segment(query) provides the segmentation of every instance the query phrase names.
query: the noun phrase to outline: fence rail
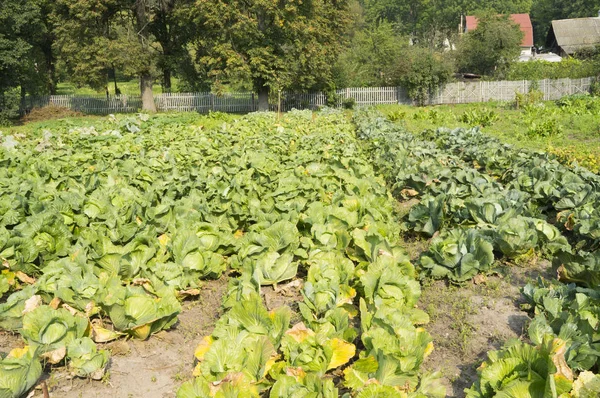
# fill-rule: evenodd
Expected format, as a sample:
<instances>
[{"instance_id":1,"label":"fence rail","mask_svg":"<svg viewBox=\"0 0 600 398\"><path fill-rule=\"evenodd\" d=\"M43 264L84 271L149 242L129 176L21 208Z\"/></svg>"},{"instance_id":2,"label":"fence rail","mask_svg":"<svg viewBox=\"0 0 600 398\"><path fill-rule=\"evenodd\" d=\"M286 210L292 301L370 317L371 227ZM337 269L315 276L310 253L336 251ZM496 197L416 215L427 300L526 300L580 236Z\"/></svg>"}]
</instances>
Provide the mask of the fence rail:
<instances>
[{"instance_id":1,"label":"fence rail","mask_svg":"<svg viewBox=\"0 0 600 398\"><path fill-rule=\"evenodd\" d=\"M429 100L430 105L468 103L494 101L513 101L516 93L526 93L535 85L543 94L544 100L557 100L564 96L589 92L593 77L580 79L567 79L531 81L493 81L453 82L442 87ZM341 108L346 101L353 101L358 106L385 104L413 104L403 87L366 87L364 88L347 88L336 91L336 96L329 101L327 94L321 92L305 93L281 92L281 111L288 111L292 109L317 109L328 104ZM211 111L218 111L234 113L244 113L256 111L258 107L258 98L253 92L237 92L220 95L205 93L176 93L158 94L153 97L158 111L193 111L204 113ZM25 97L20 110L25 113L34 108L53 104L89 114L101 114L138 112L142 105L141 97L137 95L106 96L102 95L83 96L63 95ZM269 102L270 110L276 110L278 106L277 94Z\"/></svg>"}]
</instances>

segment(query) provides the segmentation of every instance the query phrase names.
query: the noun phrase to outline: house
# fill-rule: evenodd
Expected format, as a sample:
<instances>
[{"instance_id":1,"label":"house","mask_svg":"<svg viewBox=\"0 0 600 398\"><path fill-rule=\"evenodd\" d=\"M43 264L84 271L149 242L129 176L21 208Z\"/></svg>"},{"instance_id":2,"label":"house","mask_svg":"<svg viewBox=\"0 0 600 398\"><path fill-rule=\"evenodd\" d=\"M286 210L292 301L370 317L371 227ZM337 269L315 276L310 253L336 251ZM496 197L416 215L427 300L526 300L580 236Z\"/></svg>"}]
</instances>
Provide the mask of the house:
<instances>
[{"instance_id":1,"label":"house","mask_svg":"<svg viewBox=\"0 0 600 398\"><path fill-rule=\"evenodd\" d=\"M533 47L534 46L533 39L533 29L531 21L529 14L511 14L510 19L519 26L521 30L524 34L523 39L521 45L521 50L522 56L531 56ZM466 22L464 27L463 34L476 29L478 24L478 19L474 16L466 16Z\"/></svg>"},{"instance_id":2,"label":"house","mask_svg":"<svg viewBox=\"0 0 600 398\"><path fill-rule=\"evenodd\" d=\"M582 50L592 49L596 46L600 45L600 11L597 17L557 20L553 21L546 40L546 47L553 52L563 56L570 56Z\"/></svg>"}]
</instances>

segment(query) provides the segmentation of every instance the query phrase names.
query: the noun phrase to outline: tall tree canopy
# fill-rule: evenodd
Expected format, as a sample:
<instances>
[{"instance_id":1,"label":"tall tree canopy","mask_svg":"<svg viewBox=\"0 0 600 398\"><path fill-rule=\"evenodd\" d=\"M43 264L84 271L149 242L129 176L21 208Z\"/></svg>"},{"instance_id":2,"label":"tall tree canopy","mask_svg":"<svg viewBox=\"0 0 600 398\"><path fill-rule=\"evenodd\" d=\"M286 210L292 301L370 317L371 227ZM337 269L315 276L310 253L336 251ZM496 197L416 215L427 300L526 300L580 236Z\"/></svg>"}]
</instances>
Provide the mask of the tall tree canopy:
<instances>
[{"instance_id":1,"label":"tall tree canopy","mask_svg":"<svg viewBox=\"0 0 600 398\"><path fill-rule=\"evenodd\" d=\"M331 81L332 70L348 20L348 3L344 0L287 1L275 0L197 0L196 22L202 32L195 44L198 68L205 68L208 74L217 83L238 80L251 82L259 97L259 109L264 110L268 108L268 94L271 89L291 88L306 89L321 88Z\"/></svg>"},{"instance_id":2,"label":"tall tree canopy","mask_svg":"<svg viewBox=\"0 0 600 398\"><path fill-rule=\"evenodd\" d=\"M518 25L511 21L507 15L502 16L488 13L480 16L477 28L465 34L459 44L458 50L456 54L457 64L461 72L469 72L490 75L495 75L501 77L508 67L520 54L520 44L523 39L523 34Z\"/></svg>"},{"instance_id":3,"label":"tall tree canopy","mask_svg":"<svg viewBox=\"0 0 600 398\"><path fill-rule=\"evenodd\" d=\"M46 46L52 39L52 35L47 24L46 14L43 8L48 4L48 0L34 0L30 1L16 0L3 0L0 9L0 119L5 119L2 115L13 116L18 112L20 98L26 94L53 93L54 81L51 71L52 63L47 61L45 52Z\"/></svg>"},{"instance_id":4,"label":"tall tree canopy","mask_svg":"<svg viewBox=\"0 0 600 398\"><path fill-rule=\"evenodd\" d=\"M176 58L185 56L183 49L188 36L184 18L175 18L181 7L190 7L190 2L173 0L57 0L58 5L55 15L57 47L73 81L80 84L88 84L97 89L106 87L108 71L118 69L129 75L135 75L139 77L144 110L155 110L152 93L152 84L161 69L163 84L167 91L171 89L170 76L176 62Z\"/></svg>"},{"instance_id":5,"label":"tall tree canopy","mask_svg":"<svg viewBox=\"0 0 600 398\"><path fill-rule=\"evenodd\" d=\"M532 7L532 0L478 0L474 1L460 0L362 0L367 20L373 23L386 21L394 24L397 32L404 35L408 35L415 40L431 47L438 47L446 39L456 37L461 15L471 15L485 11L502 14L521 13L529 13Z\"/></svg>"}]
</instances>

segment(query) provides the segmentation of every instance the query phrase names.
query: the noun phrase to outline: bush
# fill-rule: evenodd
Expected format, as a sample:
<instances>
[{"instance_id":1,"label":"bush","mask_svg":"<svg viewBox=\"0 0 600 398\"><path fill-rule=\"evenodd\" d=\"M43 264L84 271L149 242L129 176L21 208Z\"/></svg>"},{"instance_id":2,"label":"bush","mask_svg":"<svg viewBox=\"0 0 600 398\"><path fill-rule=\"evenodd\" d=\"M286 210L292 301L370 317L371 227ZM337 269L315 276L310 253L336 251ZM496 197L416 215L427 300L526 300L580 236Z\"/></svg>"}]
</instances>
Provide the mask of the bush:
<instances>
[{"instance_id":1,"label":"bush","mask_svg":"<svg viewBox=\"0 0 600 398\"><path fill-rule=\"evenodd\" d=\"M468 110L460 116L459 115L458 120L462 122L467 124L472 127L479 126L484 127L489 126L495 122L499 119L499 115L492 110L483 108L485 109L477 110L479 109Z\"/></svg>"},{"instance_id":2,"label":"bush","mask_svg":"<svg viewBox=\"0 0 600 398\"><path fill-rule=\"evenodd\" d=\"M600 115L600 98L588 95L573 95L564 97L556 101L557 106L564 112L573 115L582 115L586 114L595 115Z\"/></svg>"},{"instance_id":3,"label":"bush","mask_svg":"<svg viewBox=\"0 0 600 398\"><path fill-rule=\"evenodd\" d=\"M528 130L527 135L532 138L539 138L556 137L562 135L563 128L560 124L557 119L551 118L553 119L539 120L534 120L529 122Z\"/></svg>"},{"instance_id":4,"label":"bush","mask_svg":"<svg viewBox=\"0 0 600 398\"><path fill-rule=\"evenodd\" d=\"M395 75L396 82L407 90L408 96L420 106L424 105L429 99L431 95L435 94L440 87L451 79L454 69L452 63L443 54L437 53L430 49L417 47L411 47L403 56L400 60Z\"/></svg>"},{"instance_id":5,"label":"bush","mask_svg":"<svg viewBox=\"0 0 600 398\"><path fill-rule=\"evenodd\" d=\"M344 109L354 109L356 102L354 98L347 98L343 100L342 103Z\"/></svg>"},{"instance_id":6,"label":"bush","mask_svg":"<svg viewBox=\"0 0 600 398\"><path fill-rule=\"evenodd\" d=\"M594 96L595 97L600 97L600 78L595 78L592 82L589 89L590 95Z\"/></svg>"},{"instance_id":7,"label":"bush","mask_svg":"<svg viewBox=\"0 0 600 398\"><path fill-rule=\"evenodd\" d=\"M569 58L558 62L551 62L539 60L527 62L515 62L510 65L506 77L509 80L534 80L590 77L595 75L595 66L593 62L588 60L581 60Z\"/></svg>"},{"instance_id":8,"label":"bush","mask_svg":"<svg viewBox=\"0 0 600 398\"><path fill-rule=\"evenodd\" d=\"M11 125L14 120L18 119L19 115L20 105L20 89L14 88L1 93L0 94L0 126L6 126Z\"/></svg>"},{"instance_id":9,"label":"bush","mask_svg":"<svg viewBox=\"0 0 600 398\"><path fill-rule=\"evenodd\" d=\"M386 115L389 121L395 122L404 119L407 113L399 110L393 110L389 112Z\"/></svg>"},{"instance_id":10,"label":"bush","mask_svg":"<svg viewBox=\"0 0 600 398\"><path fill-rule=\"evenodd\" d=\"M528 93L524 93L516 92L515 95L515 108L519 109L538 104L543 100L544 94L533 86L532 85Z\"/></svg>"}]
</instances>

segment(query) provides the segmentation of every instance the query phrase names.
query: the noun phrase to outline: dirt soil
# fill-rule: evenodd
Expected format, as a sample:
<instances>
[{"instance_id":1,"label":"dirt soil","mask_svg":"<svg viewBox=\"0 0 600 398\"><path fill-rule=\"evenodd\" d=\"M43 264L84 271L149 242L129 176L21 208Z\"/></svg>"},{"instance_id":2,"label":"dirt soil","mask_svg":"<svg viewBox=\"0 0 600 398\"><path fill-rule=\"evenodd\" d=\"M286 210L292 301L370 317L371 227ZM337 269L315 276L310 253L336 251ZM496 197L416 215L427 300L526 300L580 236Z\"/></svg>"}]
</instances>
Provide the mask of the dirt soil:
<instances>
[{"instance_id":1,"label":"dirt soil","mask_svg":"<svg viewBox=\"0 0 600 398\"><path fill-rule=\"evenodd\" d=\"M433 337L435 348L424 364L424 368L431 371L441 371L447 390L447 397L465 397L464 389L470 387L476 379L478 366L485 360L487 351L498 349L508 340L512 338L526 339L529 315L519 308L525 301L519 289L541 276L549 280L554 277L547 261L540 261L537 265L525 267L511 266L503 267L499 275L476 278L477 283L472 281L459 285L452 285L445 281L425 281L419 306L429 313L431 321L426 327Z\"/></svg>"},{"instance_id":2,"label":"dirt soil","mask_svg":"<svg viewBox=\"0 0 600 398\"><path fill-rule=\"evenodd\" d=\"M175 397L177 389L183 382L191 377L194 361L194 351L202 337L211 334L215 323L221 315L221 303L227 288L227 279L224 277L215 281L209 281L202 287L200 295L197 299L184 302L183 309L178 322L173 329L155 334L145 341L133 340L126 341L121 340L107 344L102 347L111 350L111 361L105 379L101 381L92 381L76 378L71 378L65 368L57 368L45 377L51 398L94 398L98 397L125 398L135 397L152 398ZM33 397L43 397L42 390L37 388ZM0 352L4 348L0 346Z\"/></svg>"}]
</instances>

